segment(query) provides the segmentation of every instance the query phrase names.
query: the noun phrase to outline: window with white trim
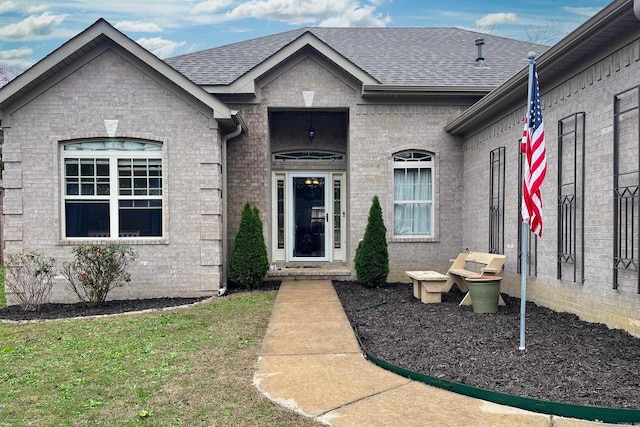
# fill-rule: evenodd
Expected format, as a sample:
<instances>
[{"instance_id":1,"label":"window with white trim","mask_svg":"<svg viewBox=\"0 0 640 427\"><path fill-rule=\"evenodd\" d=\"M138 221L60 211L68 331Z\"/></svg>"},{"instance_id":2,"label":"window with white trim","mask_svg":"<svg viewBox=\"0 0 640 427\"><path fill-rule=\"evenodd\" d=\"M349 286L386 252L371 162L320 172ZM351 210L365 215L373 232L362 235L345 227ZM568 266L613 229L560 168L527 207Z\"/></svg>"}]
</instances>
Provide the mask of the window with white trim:
<instances>
[{"instance_id":1,"label":"window with white trim","mask_svg":"<svg viewBox=\"0 0 640 427\"><path fill-rule=\"evenodd\" d=\"M109 238L162 237L163 198L162 181L162 145L158 143L133 140L115 140L95 141L88 141L68 143L62 146L63 202L63 234L65 238Z\"/></svg>"},{"instance_id":2,"label":"window with white trim","mask_svg":"<svg viewBox=\"0 0 640 427\"><path fill-rule=\"evenodd\" d=\"M399 236L433 236L433 156L429 153L417 151L404 151L393 155L394 182L394 235Z\"/></svg>"}]
</instances>

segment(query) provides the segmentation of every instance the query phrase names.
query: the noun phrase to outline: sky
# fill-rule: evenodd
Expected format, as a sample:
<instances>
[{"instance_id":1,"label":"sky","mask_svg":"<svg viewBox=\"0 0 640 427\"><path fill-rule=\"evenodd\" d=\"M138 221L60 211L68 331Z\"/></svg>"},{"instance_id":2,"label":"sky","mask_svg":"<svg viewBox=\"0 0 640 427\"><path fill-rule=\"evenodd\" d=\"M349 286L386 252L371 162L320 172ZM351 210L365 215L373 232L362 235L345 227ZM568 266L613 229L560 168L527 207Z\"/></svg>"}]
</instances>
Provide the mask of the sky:
<instances>
[{"instance_id":1,"label":"sky","mask_svg":"<svg viewBox=\"0 0 640 427\"><path fill-rule=\"evenodd\" d=\"M525 41L553 44L583 23L609 3L608 0L397 0L0 0L0 65L14 75L27 69L99 19L104 18L119 30L161 58L170 57L307 26L344 27L366 26L389 27L457 27Z\"/></svg>"}]
</instances>

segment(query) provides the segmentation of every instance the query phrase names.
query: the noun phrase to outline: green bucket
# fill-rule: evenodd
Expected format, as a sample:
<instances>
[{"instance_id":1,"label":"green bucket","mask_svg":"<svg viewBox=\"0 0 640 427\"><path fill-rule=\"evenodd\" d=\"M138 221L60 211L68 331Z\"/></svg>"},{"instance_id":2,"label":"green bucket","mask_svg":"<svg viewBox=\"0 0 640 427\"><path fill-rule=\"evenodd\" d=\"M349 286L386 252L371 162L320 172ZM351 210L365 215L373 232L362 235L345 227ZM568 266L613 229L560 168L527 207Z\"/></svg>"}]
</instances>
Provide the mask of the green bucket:
<instances>
[{"instance_id":1,"label":"green bucket","mask_svg":"<svg viewBox=\"0 0 640 427\"><path fill-rule=\"evenodd\" d=\"M500 290L501 277L497 276L479 276L481 277L467 278L466 281L468 285L472 303L473 311L477 313L495 313L498 309Z\"/></svg>"}]
</instances>

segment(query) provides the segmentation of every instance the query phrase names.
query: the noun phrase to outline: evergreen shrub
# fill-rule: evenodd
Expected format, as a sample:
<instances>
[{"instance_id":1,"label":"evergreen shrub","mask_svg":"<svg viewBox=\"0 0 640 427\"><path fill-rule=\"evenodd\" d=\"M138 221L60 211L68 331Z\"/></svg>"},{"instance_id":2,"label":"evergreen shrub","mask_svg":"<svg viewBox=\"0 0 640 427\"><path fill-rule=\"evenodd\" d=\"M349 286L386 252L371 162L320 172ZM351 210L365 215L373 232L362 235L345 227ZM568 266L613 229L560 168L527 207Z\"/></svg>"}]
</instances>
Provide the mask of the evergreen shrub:
<instances>
[{"instance_id":1,"label":"evergreen shrub","mask_svg":"<svg viewBox=\"0 0 640 427\"><path fill-rule=\"evenodd\" d=\"M365 232L364 237L360 242L356 250L355 261L355 267L358 281L369 287L381 287L385 286L389 272L389 266L388 245L386 239L386 228L383 221L382 212L379 201L378 196L374 196L369 213L368 222Z\"/></svg>"},{"instance_id":2,"label":"evergreen shrub","mask_svg":"<svg viewBox=\"0 0 640 427\"><path fill-rule=\"evenodd\" d=\"M234 247L229 264L229 280L240 287L248 289L253 289L262 286L263 280L266 276L269 265L266 247L263 232L263 225L259 215L259 210L255 207L252 209L248 201L246 202L241 215L241 220L238 231L235 238Z\"/></svg>"}]
</instances>

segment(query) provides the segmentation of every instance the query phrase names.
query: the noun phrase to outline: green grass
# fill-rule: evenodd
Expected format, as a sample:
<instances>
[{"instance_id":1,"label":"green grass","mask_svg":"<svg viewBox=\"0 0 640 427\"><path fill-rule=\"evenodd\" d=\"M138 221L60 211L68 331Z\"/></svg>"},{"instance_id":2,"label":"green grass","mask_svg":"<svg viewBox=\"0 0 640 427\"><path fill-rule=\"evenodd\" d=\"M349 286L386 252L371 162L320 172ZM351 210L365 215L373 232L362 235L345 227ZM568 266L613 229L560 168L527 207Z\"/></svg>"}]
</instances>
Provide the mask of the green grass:
<instances>
[{"instance_id":1,"label":"green grass","mask_svg":"<svg viewBox=\"0 0 640 427\"><path fill-rule=\"evenodd\" d=\"M0 324L0 426L254 426L316 426L313 421L278 407L262 396L251 383L276 292L271 291L239 294L190 308L159 312L89 319L55 321L42 323Z\"/></svg>"}]
</instances>

